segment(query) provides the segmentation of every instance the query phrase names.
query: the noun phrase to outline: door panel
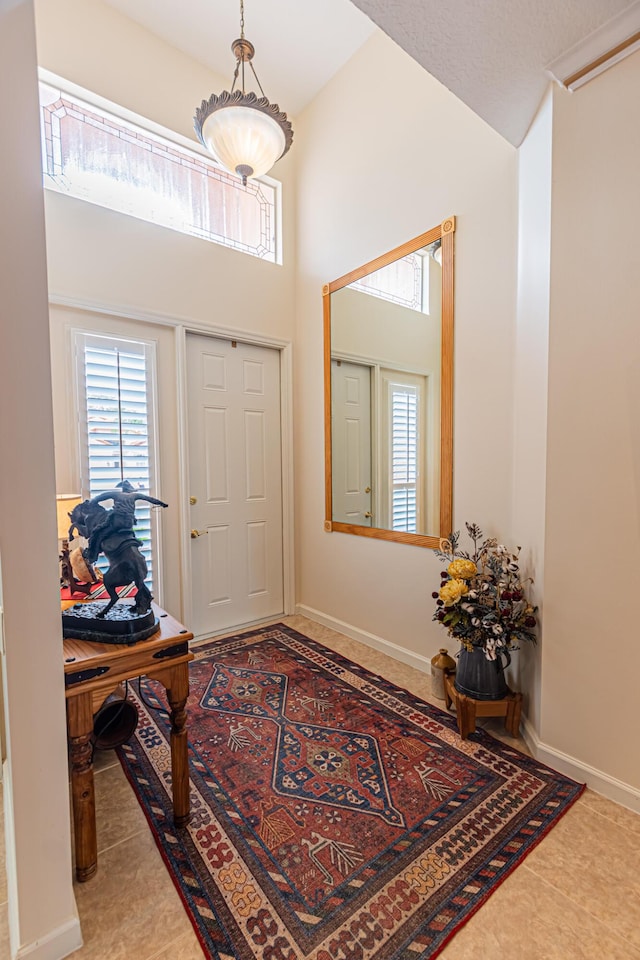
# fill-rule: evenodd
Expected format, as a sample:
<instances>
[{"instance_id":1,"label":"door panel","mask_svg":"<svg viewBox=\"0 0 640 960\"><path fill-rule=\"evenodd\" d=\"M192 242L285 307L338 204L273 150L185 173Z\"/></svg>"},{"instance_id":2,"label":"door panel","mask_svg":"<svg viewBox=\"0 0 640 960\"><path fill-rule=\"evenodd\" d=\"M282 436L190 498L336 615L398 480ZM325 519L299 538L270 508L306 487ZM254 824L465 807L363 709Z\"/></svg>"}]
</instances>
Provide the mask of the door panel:
<instances>
[{"instance_id":1,"label":"door panel","mask_svg":"<svg viewBox=\"0 0 640 960\"><path fill-rule=\"evenodd\" d=\"M364 365L333 359L331 365L333 406L332 431L333 468L332 472L333 520L365 526L372 526L371 465L371 369Z\"/></svg>"},{"instance_id":2,"label":"door panel","mask_svg":"<svg viewBox=\"0 0 640 960\"><path fill-rule=\"evenodd\" d=\"M266 480L267 466L265 460L265 430L269 428L263 411L244 411L245 426L245 438L246 448L245 455L246 477L246 494L247 500L262 500L267 498L267 485Z\"/></svg>"},{"instance_id":3,"label":"door panel","mask_svg":"<svg viewBox=\"0 0 640 960\"><path fill-rule=\"evenodd\" d=\"M226 427L227 413L224 409L208 407L203 407L203 417L204 435L203 439L202 450L205 462L206 478L205 488L207 503L227 502L229 485L227 457L227 431Z\"/></svg>"},{"instance_id":4,"label":"door panel","mask_svg":"<svg viewBox=\"0 0 640 960\"><path fill-rule=\"evenodd\" d=\"M206 598L207 606L223 603L229 603L231 598L230 582L231 562L230 537L230 529L227 524L207 527L208 537L206 544L208 565L210 575L208 579L209 594Z\"/></svg>"},{"instance_id":5,"label":"door panel","mask_svg":"<svg viewBox=\"0 0 640 960\"><path fill-rule=\"evenodd\" d=\"M191 508L191 526L199 535L191 540L193 633L203 636L283 613L282 508L279 354L277 350L190 334L187 339L189 464L190 494L197 499Z\"/></svg>"},{"instance_id":6,"label":"door panel","mask_svg":"<svg viewBox=\"0 0 640 960\"><path fill-rule=\"evenodd\" d=\"M263 522L259 521L247 524L247 544L249 579L247 586L249 595L253 596L266 593L268 580L267 562L267 536L268 532L267 525Z\"/></svg>"}]
</instances>

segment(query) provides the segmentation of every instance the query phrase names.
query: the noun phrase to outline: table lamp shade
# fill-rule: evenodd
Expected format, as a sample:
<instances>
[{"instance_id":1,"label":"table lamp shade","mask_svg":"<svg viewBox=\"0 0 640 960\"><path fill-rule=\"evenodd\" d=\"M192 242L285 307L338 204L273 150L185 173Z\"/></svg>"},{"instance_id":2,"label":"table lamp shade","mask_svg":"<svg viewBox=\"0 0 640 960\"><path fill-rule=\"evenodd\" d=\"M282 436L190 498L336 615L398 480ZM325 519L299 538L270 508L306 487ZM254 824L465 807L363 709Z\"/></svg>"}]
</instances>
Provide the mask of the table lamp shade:
<instances>
[{"instance_id":1,"label":"table lamp shade","mask_svg":"<svg viewBox=\"0 0 640 960\"><path fill-rule=\"evenodd\" d=\"M68 533L71 522L69 516L75 506L82 502L82 496L75 494L60 494L56 496L57 517L58 539L68 539Z\"/></svg>"}]
</instances>

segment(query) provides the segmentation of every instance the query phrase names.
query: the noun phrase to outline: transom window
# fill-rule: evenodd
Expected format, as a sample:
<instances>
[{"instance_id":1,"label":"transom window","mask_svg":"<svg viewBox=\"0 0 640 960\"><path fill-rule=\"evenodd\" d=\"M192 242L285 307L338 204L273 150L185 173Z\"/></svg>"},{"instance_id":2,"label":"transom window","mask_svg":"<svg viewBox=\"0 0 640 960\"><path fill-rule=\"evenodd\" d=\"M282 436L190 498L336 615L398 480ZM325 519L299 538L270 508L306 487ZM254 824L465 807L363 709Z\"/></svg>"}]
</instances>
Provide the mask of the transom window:
<instances>
[{"instance_id":1,"label":"transom window","mask_svg":"<svg viewBox=\"0 0 640 960\"><path fill-rule=\"evenodd\" d=\"M47 84L40 83L44 180L45 187L166 227L224 245L272 262L277 262L276 216L279 200L277 183L264 180L251 180L243 187L241 180L200 154Z\"/></svg>"},{"instance_id":2,"label":"transom window","mask_svg":"<svg viewBox=\"0 0 640 960\"><path fill-rule=\"evenodd\" d=\"M419 253L412 253L374 271L361 279L350 284L350 288L420 312L428 313L428 271L424 267L424 257Z\"/></svg>"}]
</instances>

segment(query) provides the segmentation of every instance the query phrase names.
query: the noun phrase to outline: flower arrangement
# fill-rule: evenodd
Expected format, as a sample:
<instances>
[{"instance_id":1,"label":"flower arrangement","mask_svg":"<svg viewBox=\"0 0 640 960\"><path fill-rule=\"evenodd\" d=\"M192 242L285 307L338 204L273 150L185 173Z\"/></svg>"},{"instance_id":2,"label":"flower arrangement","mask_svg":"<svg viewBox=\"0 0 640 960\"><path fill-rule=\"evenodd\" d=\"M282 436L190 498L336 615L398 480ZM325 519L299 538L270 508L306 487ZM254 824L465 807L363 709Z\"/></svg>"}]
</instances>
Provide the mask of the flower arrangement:
<instances>
[{"instance_id":1,"label":"flower arrangement","mask_svg":"<svg viewBox=\"0 0 640 960\"><path fill-rule=\"evenodd\" d=\"M529 578L523 581L520 576L519 565L520 546L514 554L494 538L485 539L482 530L475 524L466 523L466 528L474 548L470 553L459 549L460 532L452 533L448 540L442 540L437 554L441 559L449 561L447 568L441 575L442 580L440 590L432 593L437 605L432 619L441 622L451 636L460 641L467 650L483 649L487 660L495 660L504 652L518 648L519 641L536 642L535 628L537 607L531 605L525 596L525 583L534 581Z\"/></svg>"}]
</instances>

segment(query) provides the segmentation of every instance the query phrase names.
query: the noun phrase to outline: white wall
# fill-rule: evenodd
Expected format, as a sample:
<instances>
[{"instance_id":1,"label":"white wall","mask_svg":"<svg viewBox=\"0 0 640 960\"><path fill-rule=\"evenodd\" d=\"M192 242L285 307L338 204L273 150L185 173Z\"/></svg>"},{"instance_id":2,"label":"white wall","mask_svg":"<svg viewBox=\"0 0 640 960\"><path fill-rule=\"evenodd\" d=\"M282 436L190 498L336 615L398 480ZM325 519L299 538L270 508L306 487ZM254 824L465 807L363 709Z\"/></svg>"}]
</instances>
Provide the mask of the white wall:
<instances>
[{"instance_id":1,"label":"white wall","mask_svg":"<svg viewBox=\"0 0 640 960\"><path fill-rule=\"evenodd\" d=\"M439 381L440 369L441 313L438 305L438 312L430 315L346 287L331 294L331 340L332 352L382 360L391 365L437 376Z\"/></svg>"},{"instance_id":2,"label":"white wall","mask_svg":"<svg viewBox=\"0 0 640 960\"><path fill-rule=\"evenodd\" d=\"M476 519L490 533L506 537L510 531L512 475L511 450L517 215L517 152L381 33L374 35L299 117L296 147L298 178L298 235L296 453L298 599L302 610L313 610L429 659L447 636L432 620L432 590L439 585L440 564L431 550L324 531L322 286L456 214L455 357L455 449L454 524Z\"/></svg>"},{"instance_id":3,"label":"white wall","mask_svg":"<svg viewBox=\"0 0 640 960\"><path fill-rule=\"evenodd\" d=\"M50 292L54 295L69 295L111 307L116 306L287 337L293 330L294 241L292 152L275 167L273 175L283 182L284 260L282 267L214 244L58 194L45 191ZM197 142L191 117L202 99L229 82L219 77L99 0L37 0L38 64L70 81Z\"/></svg>"},{"instance_id":4,"label":"white wall","mask_svg":"<svg viewBox=\"0 0 640 960\"><path fill-rule=\"evenodd\" d=\"M51 310L58 489L79 489L74 447L74 424L69 425L67 393L70 373L65 352L72 326L154 340L158 343L162 492L171 509L163 512L164 604L179 618L188 607L180 574L180 505L178 501L179 465L177 390L179 360L173 332L153 320L167 318L181 325L228 330L287 341L293 340L295 278L294 151L277 164L272 174L282 182L284 250L282 266L50 191L45 191L49 287L52 298L96 307L95 315L65 305ZM99 0L38 0L36 6L39 65L66 79L194 141L192 116L203 97L228 85L230 77L220 78ZM119 320L109 315L109 310L121 314Z\"/></svg>"},{"instance_id":5,"label":"white wall","mask_svg":"<svg viewBox=\"0 0 640 960\"><path fill-rule=\"evenodd\" d=\"M426 550L325 531L321 286L456 214L454 526L475 519L490 533L522 546L525 571L536 576L535 599L544 598L542 645L521 655L516 681L529 695L527 712L534 734L544 743L625 782L639 783L631 754L610 747L612 729L632 724L630 700L616 695L600 658L611 653L634 664L638 655L630 635L632 580L640 530L638 499L640 483L636 330L639 272L633 264L637 211L638 128L628 120L637 105L638 54L613 68L572 96L558 91L545 102L519 154L383 35L376 33L297 119L295 149L274 171L284 184L285 265L279 267L55 194L47 195L49 276L52 292L132 314L162 315L289 339L295 335L297 542L297 588L300 607L382 642L394 643L422 666L447 637L431 619L440 563ZM225 83L98 0L38 0L40 64L187 136L194 104ZM602 688L615 705L605 723L592 704ZM178 462L173 424L163 439L169 458ZM567 558L579 556L579 572L567 579ZM613 605L608 590L612 575L620 582ZM57 352L63 327L53 335ZM177 361L167 345L168 364Z\"/></svg>"},{"instance_id":6,"label":"white wall","mask_svg":"<svg viewBox=\"0 0 640 960\"><path fill-rule=\"evenodd\" d=\"M526 692L525 711L530 728L538 735L540 727L540 664L545 641L543 592L545 527L547 411L551 218L552 130L552 96L549 90L525 139L518 151L519 195L518 299L516 320L513 447L514 455L512 543L522 545L521 570L524 576L535 578L529 589L530 599L539 606L539 645L524 645L514 660L514 687Z\"/></svg>"},{"instance_id":7,"label":"white wall","mask_svg":"<svg viewBox=\"0 0 640 960\"><path fill-rule=\"evenodd\" d=\"M545 625L542 667L541 737L544 742L634 788L640 810L640 767L637 744L638 722L636 679L640 670L637 613L640 532L640 264L638 240L640 217L640 53L635 53L571 95L558 89L554 94L553 139L553 181L546 544L544 585Z\"/></svg>"},{"instance_id":8,"label":"white wall","mask_svg":"<svg viewBox=\"0 0 640 960\"><path fill-rule=\"evenodd\" d=\"M11 954L46 960L64 956L82 944L72 888L66 735L55 512L55 496L43 206L40 162L35 43L32 2L0 0L0 83L8 95L3 112L0 245L0 542L5 652L1 662L5 685L5 717L8 758L3 765Z\"/></svg>"}]
</instances>

